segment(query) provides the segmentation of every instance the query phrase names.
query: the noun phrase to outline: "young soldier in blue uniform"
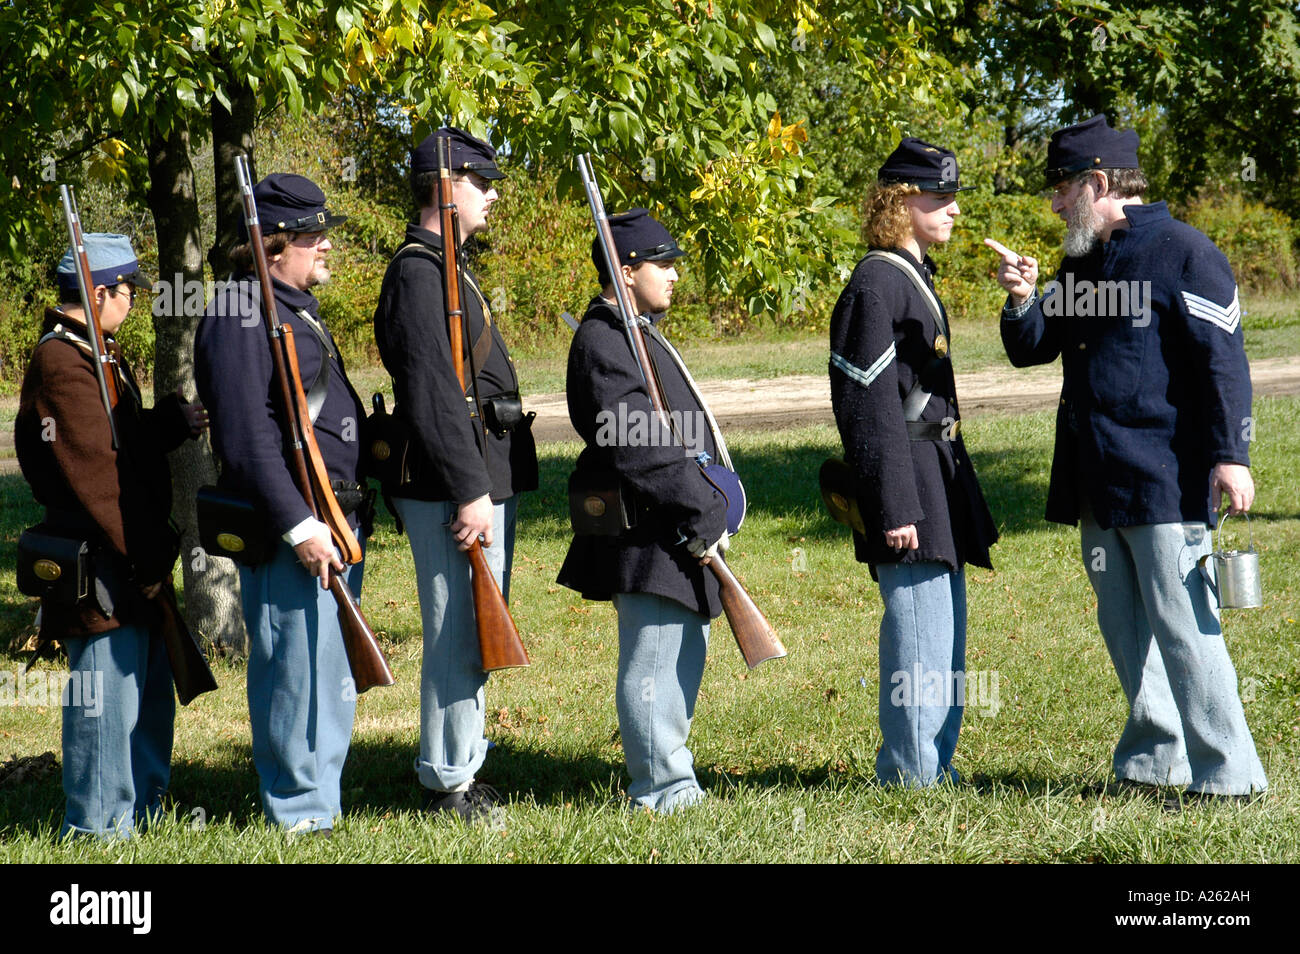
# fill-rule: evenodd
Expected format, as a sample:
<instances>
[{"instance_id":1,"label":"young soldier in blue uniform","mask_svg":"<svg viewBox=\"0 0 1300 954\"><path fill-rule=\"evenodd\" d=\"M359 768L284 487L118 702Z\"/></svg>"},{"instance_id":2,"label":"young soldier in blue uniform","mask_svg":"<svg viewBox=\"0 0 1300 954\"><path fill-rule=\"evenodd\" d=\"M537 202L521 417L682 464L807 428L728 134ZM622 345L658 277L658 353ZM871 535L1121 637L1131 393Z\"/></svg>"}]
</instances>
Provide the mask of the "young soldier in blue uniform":
<instances>
[{"instance_id":1,"label":"young soldier in blue uniform","mask_svg":"<svg viewBox=\"0 0 1300 954\"><path fill-rule=\"evenodd\" d=\"M879 711L883 740L875 765L881 783L923 786L956 774L951 765L963 714L966 623L965 563L991 568L988 550L998 537L961 436L946 314L933 288L934 263L926 253L932 245L948 241L958 209L955 195L961 188L953 152L907 137L885 162L867 202L866 234L872 249L854 271L832 314L830 374L833 406L848 463L855 473L865 533L854 532L855 552L880 585L885 610L881 621Z\"/></svg>"},{"instance_id":2,"label":"young soldier in blue uniform","mask_svg":"<svg viewBox=\"0 0 1300 954\"><path fill-rule=\"evenodd\" d=\"M1228 261L1204 234L1172 218L1164 202L1143 204L1146 182L1138 164L1136 132L1112 130L1101 115L1054 133L1049 145L1046 180L1055 190L1051 208L1067 222L1064 261L1041 296L1036 289L1037 263L988 241L1003 257L997 279L1009 293L1000 328L1011 363L1020 367L1062 360L1064 374L1046 519L1081 526L1082 557L1097 597L1099 625L1131 710L1112 763L1120 785L1185 787L1195 795L1248 797L1268 785L1237 694L1236 675L1222 638L1218 615L1195 564L1212 547L1206 523L1226 492L1232 514L1248 511L1255 497L1248 452L1251 392L1236 285Z\"/></svg>"},{"instance_id":3,"label":"young soldier in blue uniform","mask_svg":"<svg viewBox=\"0 0 1300 954\"><path fill-rule=\"evenodd\" d=\"M409 426L410 446L404 483L385 486L411 543L423 624L420 751L415 766L420 784L431 791L428 809L471 820L487 816L499 795L491 786L475 781L489 748L484 733L486 674L482 669L466 550L477 537L504 597L508 599L516 526L517 494L537 488L538 469L530 419L522 414L517 376L505 343L474 276L465 270L462 306L467 318L464 361L466 387L461 389L453 367L443 288L444 238L441 234L437 157L438 139L450 139L453 199L457 206L462 240L484 230L497 194L494 183L503 178L491 146L457 128L442 128L411 152L411 182L420 219L411 225L384 278L374 320L381 359L394 380L395 416ZM469 399L471 353L489 432L485 438Z\"/></svg>"},{"instance_id":4,"label":"young soldier in blue uniform","mask_svg":"<svg viewBox=\"0 0 1300 954\"><path fill-rule=\"evenodd\" d=\"M24 377L14 436L19 462L37 500L46 507L45 526L89 543L97 585L92 603L69 606L49 597L42 600L41 637L64 643L76 684L93 687L93 706L85 689L63 701L62 761L66 804L63 832L111 837L130 835L133 823L156 813L169 780L174 711L173 681L162 640L150 633L161 623L154 600L170 582L180 540L170 523L171 481L165 453L199 434L207 419L202 407L170 395L144 410L138 387L113 336L127 318L138 288L151 289L126 236L91 233L84 236L92 289L107 350L114 355L119 399L113 415L119 443L113 445L107 409L102 401L71 249L57 267L61 305L46 312L43 334Z\"/></svg>"},{"instance_id":5,"label":"young soldier in blue uniform","mask_svg":"<svg viewBox=\"0 0 1300 954\"><path fill-rule=\"evenodd\" d=\"M328 473L346 514L361 502L358 430L365 414L310 289L330 278L325 256L332 247L326 231L345 220L326 209L324 192L304 176L277 173L266 177L253 190L274 288L258 290L247 236L230 254L235 271L200 323L196 339L196 382L212 417L213 444L222 463L221 486L251 499L263 512L277 540L270 560L254 567L240 565L242 607L250 640L247 684L254 756L263 807L270 822L291 833L330 832L341 810L340 780L353 726L355 694L332 595L326 589L330 573L344 573L349 589L359 597L363 565L343 566L327 526L313 517L288 468L279 395L259 297L271 293L281 321L292 328L302 382L314 411L313 430ZM348 522L357 527L358 514L351 512Z\"/></svg>"},{"instance_id":6,"label":"young soldier in blue uniform","mask_svg":"<svg viewBox=\"0 0 1300 954\"><path fill-rule=\"evenodd\" d=\"M571 498L601 497L610 503L600 511L614 525L578 527L557 581L594 600L612 600L618 614L619 654L616 698L620 731L631 781L628 793L633 805L669 813L704 799L686 743L703 672L711 620L722 612L716 579L699 561L727 550L727 501L702 475L695 456L700 452L730 467L728 454L699 393L676 352L653 325L668 308L677 276L673 262L683 254L667 230L640 208L608 219L621 263L619 276L608 276L599 244L592 245L603 293L592 300L571 345L567 375L568 406L572 423L585 442L570 483ZM679 418L680 441L661 433L614 300L613 278L625 282L643 328L667 406Z\"/></svg>"}]
</instances>

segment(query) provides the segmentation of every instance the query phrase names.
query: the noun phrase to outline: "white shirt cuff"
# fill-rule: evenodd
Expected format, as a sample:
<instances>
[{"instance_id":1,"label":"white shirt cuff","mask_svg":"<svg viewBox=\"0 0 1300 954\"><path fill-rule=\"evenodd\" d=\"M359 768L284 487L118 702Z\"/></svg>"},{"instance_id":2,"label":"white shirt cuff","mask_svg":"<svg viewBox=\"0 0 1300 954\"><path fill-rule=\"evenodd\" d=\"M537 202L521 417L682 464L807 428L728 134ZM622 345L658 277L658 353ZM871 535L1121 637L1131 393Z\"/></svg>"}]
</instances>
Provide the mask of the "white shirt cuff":
<instances>
[{"instance_id":1,"label":"white shirt cuff","mask_svg":"<svg viewBox=\"0 0 1300 954\"><path fill-rule=\"evenodd\" d=\"M330 531L327 525L313 517L308 517L282 535L282 539L292 547L321 534L330 537Z\"/></svg>"}]
</instances>

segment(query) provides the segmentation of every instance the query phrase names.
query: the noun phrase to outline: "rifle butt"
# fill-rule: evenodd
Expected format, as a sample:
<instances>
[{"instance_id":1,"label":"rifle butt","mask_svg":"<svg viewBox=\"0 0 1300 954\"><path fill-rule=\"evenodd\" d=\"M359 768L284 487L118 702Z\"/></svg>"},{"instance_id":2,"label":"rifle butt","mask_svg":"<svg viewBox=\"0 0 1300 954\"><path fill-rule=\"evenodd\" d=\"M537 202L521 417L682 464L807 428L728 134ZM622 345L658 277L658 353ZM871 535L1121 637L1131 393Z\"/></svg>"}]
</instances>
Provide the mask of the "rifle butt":
<instances>
[{"instance_id":1,"label":"rifle butt","mask_svg":"<svg viewBox=\"0 0 1300 954\"><path fill-rule=\"evenodd\" d=\"M390 667L380 647L376 636L365 619L355 598L341 577L331 573L330 589L337 603L340 628L356 692L360 694L373 687L392 685L395 681Z\"/></svg>"},{"instance_id":2,"label":"rifle butt","mask_svg":"<svg viewBox=\"0 0 1300 954\"><path fill-rule=\"evenodd\" d=\"M203 693L217 689L218 685L211 671L206 657L180 613L175 601L174 591L165 582L155 601L161 616L160 632L169 661L179 702L184 706Z\"/></svg>"},{"instance_id":3,"label":"rifle butt","mask_svg":"<svg viewBox=\"0 0 1300 954\"><path fill-rule=\"evenodd\" d=\"M527 667L530 662L510 612L479 544L475 543L466 553L470 563L472 590L483 672L491 672L503 669Z\"/></svg>"},{"instance_id":4,"label":"rifle butt","mask_svg":"<svg viewBox=\"0 0 1300 954\"><path fill-rule=\"evenodd\" d=\"M718 580L724 611L748 668L753 669L763 662L773 659L785 657L788 653L770 623L721 557L709 561L708 565Z\"/></svg>"}]
</instances>

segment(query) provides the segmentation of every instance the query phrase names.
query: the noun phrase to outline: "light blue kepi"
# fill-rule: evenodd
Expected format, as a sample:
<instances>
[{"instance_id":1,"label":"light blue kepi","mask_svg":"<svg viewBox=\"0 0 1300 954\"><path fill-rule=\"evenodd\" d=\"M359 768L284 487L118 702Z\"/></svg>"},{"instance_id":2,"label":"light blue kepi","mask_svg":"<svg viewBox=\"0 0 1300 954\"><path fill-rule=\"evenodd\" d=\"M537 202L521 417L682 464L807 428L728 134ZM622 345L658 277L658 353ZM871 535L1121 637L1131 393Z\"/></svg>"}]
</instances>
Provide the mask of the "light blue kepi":
<instances>
[{"instance_id":1,"label":"light blue kepi","mask_svg":"<svg viewBox=\"0 0 1300 954\"><path fill-rule=\"evenodd\" d=\"M145 290L152 290L152 282L140 269L137 257L128 238L123 235L111 233L87 233L82 236L91 274L91 287L111 286L124 282ZM73 248L69 248L64 254L57 267L57 277L60 288L74 291L78 286Z\"/></svg>"}]
</instances>

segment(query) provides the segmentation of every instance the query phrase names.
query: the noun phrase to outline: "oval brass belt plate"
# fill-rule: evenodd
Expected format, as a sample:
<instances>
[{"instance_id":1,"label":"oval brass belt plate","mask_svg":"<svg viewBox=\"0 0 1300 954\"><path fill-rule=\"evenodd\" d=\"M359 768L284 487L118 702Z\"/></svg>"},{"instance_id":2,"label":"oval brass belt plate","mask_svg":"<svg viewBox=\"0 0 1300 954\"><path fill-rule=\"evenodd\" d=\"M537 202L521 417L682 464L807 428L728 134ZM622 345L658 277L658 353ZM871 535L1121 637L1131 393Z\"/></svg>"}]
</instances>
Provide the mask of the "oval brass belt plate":
<instances>
[{"instance_id":1,"label":"oval brass belt plate","mask_svg":"<svg viewBox=\"0 0 1300 954\"><path fill-rule=\"evenodd\" d=\"M606 504L604 500L597 496L590 496L584 499L583 507L588 516L597 517L603 516L606 510Z\"/></svg>"},{"instance_id":2,"label":"oval brass belt plate","mask_svg":"<svg viewBox=\"0 0 1300 954\"><path fill-rule=\"evenodd\" d=\"M56 562L46 559L40 559L35 562L33 566L33 572L40 579L50 582L57 580L62 575L62 569Z\"/></svg>"},{"instance_id":3,"label":"oval brass belt plate","mask_svg":"<svg viewBox=\"0 0 1300 954\"><path fill-rule=\"evenodd\" d=\"M378 440L372 443L371 452L372 456L375 460L382 461L386 461L391 455L391 447L386 441Z\"/></svg>"},{"instance_id":4,"label":"oval brass belt plate","mask_svg":"<svg viewBox=\"0 0 1300 954\"><path fill-rule=\"evenodd\" d=\"M217 543L225 550L229 552L241 552L245 547L244 541L237 535L223 532L217 535Z\"/></svg>"}]
</instances>

